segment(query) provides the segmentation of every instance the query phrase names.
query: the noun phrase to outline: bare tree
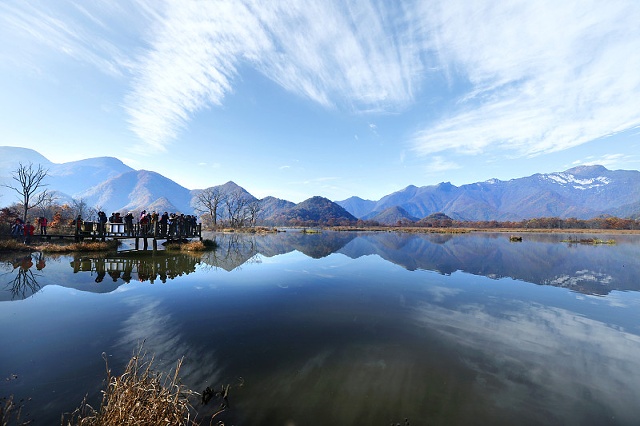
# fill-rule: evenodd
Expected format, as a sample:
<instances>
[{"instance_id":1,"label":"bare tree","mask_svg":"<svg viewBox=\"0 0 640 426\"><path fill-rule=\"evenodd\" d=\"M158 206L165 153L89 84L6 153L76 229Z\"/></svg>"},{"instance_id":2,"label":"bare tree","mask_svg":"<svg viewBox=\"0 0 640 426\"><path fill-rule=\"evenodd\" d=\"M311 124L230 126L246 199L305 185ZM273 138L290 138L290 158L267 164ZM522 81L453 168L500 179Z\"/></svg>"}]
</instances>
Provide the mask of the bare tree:
<instances>
[{"instance_id":1,"label":"bare tree","mask_svg":"<svg viewBox=\"0 0 640 426\"><path fill-rule=\"evenodd\" d=\"M53 215L52 208L54 204L58 197L54 195L55 191L51 192L47 192L42 203L39 206L40 216L45 217L49 216L50 217Z\"/></svg>"},{"instance_id":2,"label":"bare tree","mask_svg":"<svg viewBox=\"0 0 640 426\"><path fill-rule=\"evenodd\" d=\"M251 201L246 194L239 190L228 193L224 200L230 226L236 228L243 227L247 218L247 207Z\"/></svg>"},{"instance_id":3,"label":"bare tree","mask_svg":"<svg viewBox=\"0 0 640 426\"><path fill-rule=\"evenodd\" d=\"M210 216L214 229L217 225L217 220L220 215L218 210L222 205L226 196L219 187L210 187L212 188L207 188L197 193L195 199L195 210L201 214L207 214Z\"/></svg>"},{"instance_id":4,"label":"bare tree","mask_svg":"<svg viewBox=\"0 0 640 426\"><path fill-rule=\"evenodd\" d=\"M12 173L12 177L17 183L16 185L4 184L3 186L15 190L19 196L23 209L23 221L27 221L27 215L29 210L45 203L48 197L48 193L46 189L42 189L47 186L44 182L49 170L44 168L39 164L36 169L32 163L25 165L19 163L19 168Z\"/></svg>"},{"instance_id":5,"label":"bare tree","mask_svg":"<svg viewBox=\"0 0 640 426\"><path fill-rule=\"evenodd\" d=\"M262 206L259 200L250 201L246 208L248 215L249 226L254 227L255 227L258 217L259 214L262 208Z\"/></svg>"},{"instance_id":6,"label":"bare tree","mask_svg":"<svg viewBox=\"0 0 640 426\"><path fill-rule=\"evenodd\" d=\"M88 204L85 202L83 198L78 198L80 199L73 199L73 208L75 216L80 216L84 218L86 215L90 213Z\"/></svg>"}]
</instances>

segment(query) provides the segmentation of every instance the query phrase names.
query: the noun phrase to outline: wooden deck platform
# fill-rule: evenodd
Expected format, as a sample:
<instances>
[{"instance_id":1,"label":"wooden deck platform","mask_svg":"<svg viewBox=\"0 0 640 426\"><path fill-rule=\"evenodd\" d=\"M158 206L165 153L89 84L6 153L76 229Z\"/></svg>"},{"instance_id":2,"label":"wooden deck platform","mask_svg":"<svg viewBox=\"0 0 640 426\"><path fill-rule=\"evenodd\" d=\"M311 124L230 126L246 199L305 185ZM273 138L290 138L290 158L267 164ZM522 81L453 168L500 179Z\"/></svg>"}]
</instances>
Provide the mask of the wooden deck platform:
<instances>
[{"instance_id":1,"label":"wooden deck platform","mask_svg":"<svg viewBox=\"0 0 640 426\"><path fill-rule=\"evenodd\" d=\"M120 240L123 239L135 239L135 246L137 250L141 239L145 250L148 245L148 240L152 240L153 248L157 247L158 240L174 241L187 240L197 238L202 242L202 225L197 223L195 227L185 227L181 229L170 229L166 226L162 227L159 223L154 226L143 226L134 223L132 229L126 229L125 224L119 223L107 223L105 229L101 229L98 223L90 222L84 222L81 227L75 229L75 233L60 233L34 234L31 238L31 242L40 241L46 241L72 239L77 242L89 240L94 241ZM19 239L24 239L23 235Z\"/></svg>"}]
</instances>

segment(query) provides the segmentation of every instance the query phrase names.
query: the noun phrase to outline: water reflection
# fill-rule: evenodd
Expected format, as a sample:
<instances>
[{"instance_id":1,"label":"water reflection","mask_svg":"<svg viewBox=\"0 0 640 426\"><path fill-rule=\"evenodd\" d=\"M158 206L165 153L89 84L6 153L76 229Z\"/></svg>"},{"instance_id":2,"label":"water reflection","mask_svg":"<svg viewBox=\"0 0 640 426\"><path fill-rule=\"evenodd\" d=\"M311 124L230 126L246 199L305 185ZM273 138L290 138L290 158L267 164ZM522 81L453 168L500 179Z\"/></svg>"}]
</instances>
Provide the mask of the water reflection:
<instances>
[{"instance_id":1,"label":"water reflection","mask_svg":"<svg viewBox=\"0 0 640 426\"><path fill-rule=\"evenodd\" d=\"M97 293L105 293L113 291L121 285L134 281L154 283L159 282L164 283L169 280L192 273L201 262L200 256L181 253L171 254L159 251L157 255L141 254L121 254L109 256L103 256L76 254L71 256L65 255L45 255L39 252L35 253L14 255L13 257L5 255L0 261L0 279L4 284L4 291L0 292L0 300L18 300L28 298L50 284ZM87 279L71 279L41 280L46 275L43 270L49 261L58 261L69 258L69 264L75 274L86 275Z\"/></svg>"},{"instance_id":2,"label":"water reflection","mask_svg":"<svg viewBox=\"0 0 640 426\"><path fill-rule=\"evenodd\" d=\"M74 273L83 272L89 272L95 276L94 282L102 283L107 274L113 283L128 283L133 280L143 282L149 281L152 285L159 279L163 284L169 279L173 279L196 271L196 265L200 263L200 257L187 254L169 254L163 253L154 255L138 254L117 255L104 257L89 257L76 255L70 263Z\"/></svg>"},{"instance_id":3,"label":"water reflection","mask_svg":"<svg viewBox=\"0 0 640 426\"><path fill-rule=\"evenodd\" d=\"M411 270L417 269L432 270L444 274L462 271L495 279L508 277L537 284L564 287L583 294L605 295L614 290L640 290L640 283L635 279L640 273L640 264L636 261L640 255L639 236L616 236L618 244L611 246L574 245L561 242L568 235L538 234L524 234L524 242L511 243L507 234L481 234L457 236L419 235L392 235L371 234L364 235L355 242L343 248L340 252L354 258L370 254L376 254L389 261ZM390 242L395 244L390 248Z\"/></svg>"},{"instance_id":4,"label":"water reflection","mask_svg":"<svg viewBox=\"0 0 640 426\"><path fill-rule=\"evenodd\" d=\"M46 265L44 258L41 252L34 254L23 254L16 257L3 259L0 268L6 271L1 274L0 279L6 280L5 286L5 290L10 293L11 300L24 299L39 291L41 287L38 283L37 278L39 274L33 271L34 264L37 271L42 270Z\"/></svg>"},{"instance_id":5,"label":"water reflection","mask_svg":"<svg viewBox=\"0 0 640 426\"><path fill-rule=\"evenodd\" d=\"M438 234L374 233L344 233L328 232L307 235L297 232L288 232L263 236L220 235L216 236L221 248L202 259L206 263L231 270L249 261L259 261L258 255L270 257L287 253L296 250L314 258L321 258L333 253L339 253L354 259L371 255L375 255L409 270L431 270L447 275L457 271L462 271L495 279L508 277L537 284L568 288L577 292L594 295L605 295L614 290L640 290L640 283L636 279L640 274L640 263L636 261L640 256L640 235L615 235L618 244L602 246L563 243L569 235L555 234L524 234L523 242L515 243L509 241L509 235L484 233L465 235Z\"/></svg>"},{"instance_id":6,"label":"water reflection","mask_svg":"<svg viewBox=\"0 0 640 426\"><path fill-rule=\"evenodd\" d=\"M640 263L636 261L640 256L640 237L635 235L617 236L618 244L603 246L562 243L568 235L548 234L524 234L524 242L512 243L506 234L481 233L467 235L431 234L326 232L315 234L305 234L298 232L286 232L261 236L236 234L218 234L211 236L218 244L217 250L196 254L157 252L125 253L106 257L98 256L74 255L70 263L74 273L88 273L93 286L77 287L77 282L59 281L59 285L95 292L111 292L120 285L134 281L154 283L158 281L163 282L195 271L197 266L205 268L220 268L230 272L246 264L261 262L262 257L271 257L297 251L317 260L336 252L354 259L374 255L409 270L430 270L446 275L461 271L494 279L508 277L536 284L568 288L577 292L593 295L606 295L615 290L640 290ZM46 264L44 254L36 253L29 255L21 254L1 260L0 267L6 271L2 276L6 292L0 296L0 300L27 298L40 290L35 270L40 271Z\"/></svg>"},{"instance_id":7,"label":"water reflection","mask_svg":"<svg viewBox=\"0 0 640 426\"><path fill-rule=\"evenodd\" d=\"M37 254L32 257L30 269L42 284L58 285L26 303L0 304L0 319L15 325L7 332L13 344L0 352L0 365L24 378L25 387L14 391L21 396L38 396L42 424L54 424L62 411L72 408L70 401L80 401L87 392L98 402L103 381L102 350L112 355L115 372L142 340L163 371L172 367L179 356L186 356L181 375L185 384L198 391L244 380L244 387L232 390L226 424L270 425L275 424L403 424L406 417L413 424L636 424L640 411L636 402L640 396L640 293L616 292L604 297L587 297L567 291L498 279L504 277L598 294L593 290L634 289L639 237L619 237L617 246L569 246L556 236L525 235L523 243L510 243L508 235L485 234L458 236L434 235L328 233L307 235L289 232L264 236L215 235L219 249L196 256L180 253L164 253L102 257L68 256L46 259L46 269L37 272ZM196 276L163 286L137 285L103 296L72 291L58 286L103 293L134 280L150 283L179 277L180 272ZM22 256L7 259L7 271L17 274L11 261L30 262Z\"/></svg>"}]
</instances>

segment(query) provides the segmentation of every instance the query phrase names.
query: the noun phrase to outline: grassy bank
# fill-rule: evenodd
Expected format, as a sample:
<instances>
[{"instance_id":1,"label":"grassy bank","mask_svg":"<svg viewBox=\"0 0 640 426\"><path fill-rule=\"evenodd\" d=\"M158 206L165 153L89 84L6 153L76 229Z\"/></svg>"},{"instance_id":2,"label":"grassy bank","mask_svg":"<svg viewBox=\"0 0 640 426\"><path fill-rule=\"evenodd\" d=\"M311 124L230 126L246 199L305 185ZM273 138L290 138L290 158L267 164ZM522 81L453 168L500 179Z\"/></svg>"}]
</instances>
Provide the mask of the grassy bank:
<instances>
[{"instance_id":1,"label":"grassy bank","mask_svg":"<svg viewBox=\"0 0 640 426\"><path fill-rule=\"evenodd\" d=\"M168 251L175 251L198 252L210 250L215 250L217 247L217 243L212 240L206 239L202 241L193 241L177 243L170 243L165 245L165 249Z\"/></svg>"},{"instance_id":2,"label":"grassy bank","mask_svg":"<svg viewBox=\"0 0 640 426\"><path fill-rule=\"evenodd\" d=\"M103 242L97 241L76 242L71 243L67 242L53 243L49 242L41 244L26 244L17 240L10 239L8 240L0 240L0 251L25 251L29 252L38 251L49 253L87 252L98 252L116 250L120 242L113 240Z\"/></svg>"}]
</instances>

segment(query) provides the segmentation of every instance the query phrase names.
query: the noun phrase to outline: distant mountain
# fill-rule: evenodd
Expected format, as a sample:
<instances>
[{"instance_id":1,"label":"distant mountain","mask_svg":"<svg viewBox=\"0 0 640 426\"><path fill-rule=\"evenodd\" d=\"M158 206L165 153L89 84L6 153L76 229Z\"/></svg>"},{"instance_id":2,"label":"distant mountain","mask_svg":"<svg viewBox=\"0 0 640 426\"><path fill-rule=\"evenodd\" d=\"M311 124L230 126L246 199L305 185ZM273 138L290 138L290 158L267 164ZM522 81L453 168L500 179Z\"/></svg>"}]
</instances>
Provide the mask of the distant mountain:
<instances>
[{"instance_id":1,"label":"distant mountain","mask_svg":"<svg viewBox=\"0 0 640 426\"><path fill-rule=\"evenodd\" d=\"M377 201L366 200L356 196L353 196L345 200L335 202L344 208L356 217L362 217L366 215L371 213L374 209Z\"/></svg>"},{"instance_id":2,"label":"distant mountain","mask_svg":"<svg viewBox=\"0 0 640 426\"><path fill-rule=\"evenodd\" d=\"M457 186L448 182L420 187L412 185L383 197L379 201L366 200L355 196L335 203L321 197L314 197L297 205L288 201L270 197L259 200L261 209L259 217L269 224L353 222L358 218L375 218L382 223L395 223L399 220L411 221L440 212L455 220L520 220L538 217L551 217L588 219L604 215L640 218L640 172L632 170L609 170L602 166L579 166L561 172L542 174L502 181L497 179ZM20 163L41 165L48 170L47 189L56 193L57 202L70 202L81 198L91 207L99 207L107 212L144 209L194 214L194 200L199 190L189 190L153 171L134 170L114 157L99 157L59 164L53 163L34 150L0 145L0 184L15 184L11 177ZM242 187L231 181L214 187L228 194L235 194L252 201L259 201ZM17 202L16 192L0 185L0 207Z\"/></svg>"},{"instance_id":3,"label":"distant mountain","mask_svg":"<svg viewBox=\"0 0 640 426\"><path fill-rule=\"evenodd\" d=\"M128 172L134 172L135 170L113 157L100 157L53 165L49 166L48 179L48 183L51 188L56 188L74 197L92 187L100 184L107 180ZM79 175L83 178L78 179Z\"/></svg>"},{"instance_id":4,"label":"distant mountain","mask_svg":"<svg viewBox=\"0 0 640 426\"><path fill-rule=\"evenodd\" d=\"M272 218L273 218L294 207L295 207L295 203L285 200L277 198L270 196L260 199L260 204L261 208L259 216L264 222L272 222Z\"/></svg>"},{"instance_id":5,"label":"distant mountain","mask_svg":"<svg viewBox=\"0 0 640 426\"><path fill-rule=\"evenodd\" d=\"M418 187L411 185L401 190L381 198L368 213L383 211L389 207L398 206L406 210L410 215L421 218L440 211L456 220L519 220L537 217L552 217L588 219L602 214L623 213L626 217L640 213L640 172L623 170L611 171L602 166L580 166L561 172L545 174L537 174L527 177L503 181L495 179L484 182L469 184L458 187L447 182L432 186ZM352 205L345 201L338 204Z\"/></svg>"},{"instance_id":6,"label":"distant mountain","mask_svg":"<svg viewBox=\"0 0 640 426\"><path fill-rule=\"evenodd\" d=\"M0 176L9 176L11 171L15 170L20 163L25 164L31 163L34 164L41 164L45 169L54 164L35 150L26 148L5 146L0 146Z\"/></svg>"},{"instance_id":7,"label":"distant mountain","mask_svg":"<svg viewBox=\"0 0 640 426\"><path fill-rule=\"evenodd\" d=\"M37 152L31 149L5 146L0 146L0 184L15 184L11 177L12 173L18 168L21 163L24 165L33 164L36 168L40 165L47 170L47 189L58 192L58 199L65 202L92 187L100 184L108 179L133 170L117 159L112 157L105 157L93 158L59 164L53 163ZM3 195L2 204L9 204L16 201L15 192L5 187L0 187L0 195Z\"/></svg>"},{"instance_id":8,"label":"distant mountain","mask_svg":"<svg viewBox=\"0 0 640 426\"><path fill-rule=\"evenodd\" d=\"M107 213L114 212L149 210L179 212L186 214L193 214L193 209L191 205L191 191L181 186L169 179L155 172L141 170L124 173L108 180L79 194L79 198L83 199L88 205L98 207Z\"/></svg>"},{"instance_id":9,"label":"distant mountain","mask_svg":"<svg viewBox=\"0 0 640 426\"><path fill-rule=\"evenodd\" d=\"M323 197L315 196L304 201L287 210L284 211L277 215L269 218L277 223L288 224L305 223L328 224L354 223L357 219L341 206Z\"/></svg>"},{"instance_id":10,"label":"distant mountain","mask_svg":"<svg viewBox=\"0 0 640 426\"><path fill-rule=\"evenodd\" d=\"M218 189L222 192L226 194L235 194L251 201L257 200L257 198L251 194L244 188L238 185L234 181L229 181L224 184L213 187Z\"/></svg>"},{"instance_id":11,"label":"distant mountain","mask_svg":"<svg viewBox=\"0 0 640 426\"><path fill-rule=\"evenodd\" d=\"M375 213L375 212L368 215L363 218L369 220L377 222L384 225L395 225L399 223L399 222L405 224L418 221L419 219L409 214L406 210L399 206L394 206L388 208L381 212Z\"/></svg>"},{"instance_id":12,"label":"distant mountain","mask_svg":"<svg viewBox=\"0 0 640 426\"><path fill-rule=\"evenodd\" d=\"M419 220L417 224L422 226L443 227L451 226L453 219L445 214L438 212L439 213L434 213L426 217Z\"/></svg>"}]
</instances>

